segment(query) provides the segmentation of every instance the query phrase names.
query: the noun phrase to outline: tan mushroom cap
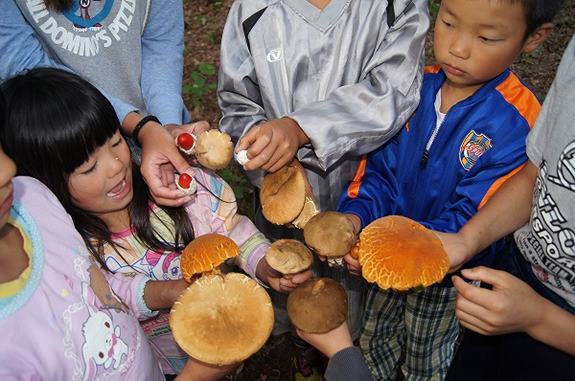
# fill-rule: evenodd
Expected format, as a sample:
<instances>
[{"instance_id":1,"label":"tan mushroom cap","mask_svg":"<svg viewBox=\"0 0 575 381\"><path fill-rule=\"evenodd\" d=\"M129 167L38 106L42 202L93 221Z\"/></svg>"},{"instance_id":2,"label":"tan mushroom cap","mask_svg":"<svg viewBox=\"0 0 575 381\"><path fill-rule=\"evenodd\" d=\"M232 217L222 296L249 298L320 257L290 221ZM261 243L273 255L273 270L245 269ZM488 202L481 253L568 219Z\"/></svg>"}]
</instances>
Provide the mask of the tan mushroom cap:
<instances>
[{"instance_id":1,"label":"tan mushroom cap","mask_svg":"<svg viewBox=\"0 0 575 381\"><path fill-rule=\"evenodd\" d=\"M195 148L195 155L197 160L203 167L214 170L222 169L228 166L233 156L233 144L229 135L216 129L212 129L203 132L198 136Z\"/></svg>"},{"instance_id":2,"label":"tan mushroom cap","mask_svg":"<svg viewBox=\"0 0 575 381\"><path fill-rule=\"evenodd\" d=\"M223 235L211 233L197 237L185 247L180 258L180 263L181 271L185 280L189 282L193 275L213 270L223 263L226 259L239 255L240 250L237 244L231 239Z\"/></svg>"},{"instance_id":3,"label":"tan mushroom cap","mask_svg":"<svg viewBox=\"0 0 575 381\"><path fill-rule=\"evenodd\" d=\"M298 216L304 207L305 197L305 174L296 167L293 162L273 173L268 173L263 180L260 191L260 200L264 217L273 224L282 225L290 223Z\"/></svg>"},{"instance_id":4,"label":"tan mushroom cap","mask_svg":"<svg viewBox=\"0 0 575 381\"><path fill-rule=\"evenodd\" d=\"M221 366L238 363L248 358L262 347L270 335L273 327L274 315L270 297L264 289L252 279L240 273L231 273L224 275L207 275L200 278L186 289L174 304L170 314L170 324L175 340L182 349L192 357L209 364Z\"/></svg>"},{"instance_id":5,"label":"tan mushroom cap","mask_svg":"<svg viewBox=\"0 0 575 381\"><path fill-rule=\"evenodd\" d=\"M341 285L336 281L330 278L315 278L307 281L298 287L289 294L287 304L287 310L289 318L293 325L302 331L310 333L325 333L339 326L346 320L347 310L347 294Z\"/></svg>"},{"instance_id":6,"label":"tan mushroom cap","mask_svg":"<svg viewBox=\"0 0 575 381\"><path fill-rule=\"evenodd\" d=\"M408 218L400 216L388 216L375 220L362 230L359 241L358 254L363 276L367 281L377 283L380 288L384 289L407 290L421 286L426 287L443 279L449 268L449 260L440 240L434 233L418 223Z\"/></svg>"},{"instance_id":7,"label":"tan mushroom cap","mask_svg":"<svg viewBox=\"0 0 575 381\"><path fill-rule=\"evenodd\" d=\"M299 241L294 239L281 239L272 243L267 252L265 258L269 265L274 269L285 275L294 274L310 268L313 263L313 255L305 245Z\"/></svg>"},{"instance_id":8,"label":"tan mushroom cap","mask_svg":"<svg viewBox=\"0 0 575 381\"><path fill-rule=\"evenodd\" d=\"M318 254L327 257L342 257L350 251L356 241L356 237L352 223L344 214L331 211L325 211L316 215L309 220L304 229L304 237L306 244Z\"/></svg>"}]
</instances>

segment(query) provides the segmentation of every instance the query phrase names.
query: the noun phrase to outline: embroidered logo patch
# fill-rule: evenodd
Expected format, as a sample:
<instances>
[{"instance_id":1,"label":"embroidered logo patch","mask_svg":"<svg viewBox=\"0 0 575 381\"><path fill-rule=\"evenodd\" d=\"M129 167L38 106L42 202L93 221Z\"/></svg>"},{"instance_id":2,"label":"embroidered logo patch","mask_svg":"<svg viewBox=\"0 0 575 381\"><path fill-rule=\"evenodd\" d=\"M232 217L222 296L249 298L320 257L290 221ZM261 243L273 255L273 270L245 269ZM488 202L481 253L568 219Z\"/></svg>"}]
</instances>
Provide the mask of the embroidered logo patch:
<instances>
[{"instance_id":1,"label":"embroidered logo patch","mask_svg":"<svg viewBox=\"0 0 575 381\"><path fill-rule=\"evenodd\" d=\"M483 154L492 148L491 139L483 134L478 134L473 130L471 130L464 139L460 147L459 156L460 163L466 171L469 171Z\"/></svg>"},{"instance_id":2,"label":"embroidered logo patch","mask_svg":"<svg viewBox=\"0 0 575 381\"><path fill-rule=\"evenodd\" d=\"M278 49L273 49L268 52L266 58L268 62L272 63L278 61L282 58L282 53L281 49L277 48Z\"/></svg>"}]
</instances>

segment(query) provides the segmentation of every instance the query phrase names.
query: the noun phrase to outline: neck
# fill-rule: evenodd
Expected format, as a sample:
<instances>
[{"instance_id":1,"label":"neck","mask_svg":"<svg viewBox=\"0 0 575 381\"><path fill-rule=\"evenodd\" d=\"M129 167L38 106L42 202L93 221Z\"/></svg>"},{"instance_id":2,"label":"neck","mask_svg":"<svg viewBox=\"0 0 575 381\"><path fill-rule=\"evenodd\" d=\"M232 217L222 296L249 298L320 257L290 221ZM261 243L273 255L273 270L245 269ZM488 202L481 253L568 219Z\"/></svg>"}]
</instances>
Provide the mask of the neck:
<instances>
[{"instance_id":1,"label":"neck","mask_svg":"<svg viewBox=\"0 0 575 381\"><path fill-rule=\"evenodd\" d=\"M441 104L440 111L443 113L447 113L453 105L469 97L474 94L477 90L483 86L483 84L481 84L470 86L461 86L454 84L447 79L441 87Z\"/></svg>"},{"instance_id":2,"label":"neck","mask_svg":"<svg viewBox=\"0 0 575 381\"><path fill-rule=\"evenodd\" d=\"M128 208L124 208L124 209L117 211L107 213L99 216L104 222L108 228L108 230L114 233L122 232L127 229L131 226L129 213Z\"/></svg>"},{"instance_id":3,"label":"neck","mask_svg":"<svg viewBox=\"0 0 575 381\"><path fill-rule=\"evenodd\" d=\"M28 256L24 250L24 242L19 230L10 224L6 223L0 230L0 283L5 283L17 279L28 266L29 264Z\"/></svg>"}]
</instances>

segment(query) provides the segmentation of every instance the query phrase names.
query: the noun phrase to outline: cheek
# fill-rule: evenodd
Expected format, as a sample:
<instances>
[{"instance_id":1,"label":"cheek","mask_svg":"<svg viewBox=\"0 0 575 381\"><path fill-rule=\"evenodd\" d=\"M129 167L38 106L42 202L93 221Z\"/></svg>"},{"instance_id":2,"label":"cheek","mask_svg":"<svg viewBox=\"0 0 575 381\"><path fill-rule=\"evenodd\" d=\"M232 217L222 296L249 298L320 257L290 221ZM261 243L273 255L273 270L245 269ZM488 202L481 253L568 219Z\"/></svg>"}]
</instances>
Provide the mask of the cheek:
<instances>
[{"instance_id":1,"label":"cheek","mask_svg":"<svg viewBox=\"0 0 575 381\"><path fill-rule=\"evenodd\" d=\"M90 211L97 204L103 193L103 189L97 180L85 177L80 179L76 178L69 181L68 184L69 191L74 205L82 209Z\"/></svg>"}]
</instances>

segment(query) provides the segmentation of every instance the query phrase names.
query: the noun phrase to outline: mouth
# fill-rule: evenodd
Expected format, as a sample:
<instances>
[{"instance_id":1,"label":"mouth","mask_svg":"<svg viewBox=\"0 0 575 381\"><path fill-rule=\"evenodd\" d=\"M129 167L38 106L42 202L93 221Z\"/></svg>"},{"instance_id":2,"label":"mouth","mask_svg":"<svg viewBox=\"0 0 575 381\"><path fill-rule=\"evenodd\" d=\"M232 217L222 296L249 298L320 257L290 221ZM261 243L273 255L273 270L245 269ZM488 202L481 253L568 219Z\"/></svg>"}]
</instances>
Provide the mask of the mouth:
<instances>
[{"instance_id":1,"label":"mouth","mask_svg":"<svg viewBox=\"0 0 575 381\"><path fill-rule=\"evenodd\" d=\"M443 66L445 71L453 75L458 76L463 76L465 73L465 71L464 71L459 68L458 67L447 64L444 64Z\"/></svg>"},{"instance_id":2,"label":"mouth","mask_svg":"<svg viewBox=\"0 0 575 381\"><path fill-rule=\"evenodd\" d=\"M124 177L121 181L112 188L106 195L111 198L115 198L120 199L127 195L130 191L130 185L128 182L126 177Z\"/></svg>"}]
</instances>

